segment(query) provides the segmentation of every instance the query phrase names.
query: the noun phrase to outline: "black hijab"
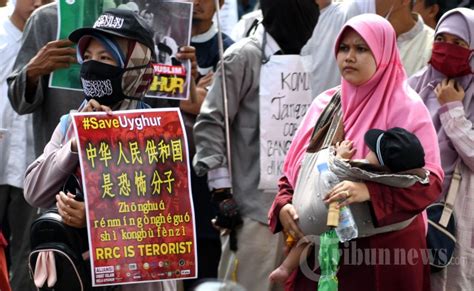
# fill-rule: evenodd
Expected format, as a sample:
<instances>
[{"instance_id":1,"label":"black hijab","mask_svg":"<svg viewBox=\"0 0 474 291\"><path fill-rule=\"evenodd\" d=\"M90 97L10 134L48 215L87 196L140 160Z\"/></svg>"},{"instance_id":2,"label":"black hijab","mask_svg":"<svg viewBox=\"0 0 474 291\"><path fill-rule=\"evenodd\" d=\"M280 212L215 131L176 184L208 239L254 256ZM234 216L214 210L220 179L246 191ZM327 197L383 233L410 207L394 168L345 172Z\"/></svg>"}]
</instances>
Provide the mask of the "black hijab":
<instances>
[{"instance_id":1,"label":"black hijab","mask_svg":"<svg viewBox=\"0 0 474 291\"><path fill-rule=\"evenodd\" d=\"M284 54L299 54L301 49L311 36L319 16L319 10L317 5L314 0L259 0L263 14L263 24L267 32L273 37L280 47Z\"/></svg>"}]
</instances>

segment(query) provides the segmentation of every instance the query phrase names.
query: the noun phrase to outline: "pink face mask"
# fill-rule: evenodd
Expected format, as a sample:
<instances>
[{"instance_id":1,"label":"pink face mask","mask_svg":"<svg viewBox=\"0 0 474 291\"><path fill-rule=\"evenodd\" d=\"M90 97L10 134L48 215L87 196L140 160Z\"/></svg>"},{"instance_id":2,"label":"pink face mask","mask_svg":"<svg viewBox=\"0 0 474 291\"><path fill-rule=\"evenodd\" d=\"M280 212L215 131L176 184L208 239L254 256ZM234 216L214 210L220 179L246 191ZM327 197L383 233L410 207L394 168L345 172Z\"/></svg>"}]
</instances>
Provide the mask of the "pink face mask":
<instances>
[{"instance_id":1,"label":"pink face mask","mask_svg":"<svg viewBox=\"0 0 474 291\"><path fill-rule=\"evenodd\" d=\"M472 50L467 49L455 44L451 44L446 42L435 42L433 45L432 54L431 58L430 63L434 68L445 75L449 78L464 76L472 73L470 65L470 59Z\"/></svg>"}]
</instances>

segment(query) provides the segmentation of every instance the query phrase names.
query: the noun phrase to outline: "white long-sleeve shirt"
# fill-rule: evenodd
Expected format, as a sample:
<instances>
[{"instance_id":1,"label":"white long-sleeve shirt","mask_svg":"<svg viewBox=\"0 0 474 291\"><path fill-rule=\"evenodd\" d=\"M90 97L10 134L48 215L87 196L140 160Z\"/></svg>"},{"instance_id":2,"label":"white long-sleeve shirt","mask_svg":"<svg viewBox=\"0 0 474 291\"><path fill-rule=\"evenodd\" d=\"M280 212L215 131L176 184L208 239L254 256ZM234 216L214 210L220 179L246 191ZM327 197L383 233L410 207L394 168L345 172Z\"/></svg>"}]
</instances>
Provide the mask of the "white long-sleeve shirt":
<instances>
[{"instance_id":1,"label":"white long-sleeve shirt","mask_svg":"<svg viewBox=\"0 0 474 291\"><path fill-rule=\"evenodd\" d=\"M408 77L409 77L427 65L431 57L432 46L434 39L434 30L428 26L424 24L421 16L416 13L417 21L414 27L407 32L402 34L397 37L397 45L399 49L401 59Z\"/></svg>"},{"instance_id":2,"label":"white long-sleeve shirt","mask_svg":"<svg viewBox=\"0 0 474 291\"><path fill-rule=\"evenodd\" d=\"M311 37L301 51L301 56L309 56L308 69L311 73L311 86L313 97L315 97L326 90L340 84L341 78L337 65L334 53L334 44L339 33L346 22L351 18L360 14L367 13L375 13L375 0L353 0L351 1L333 3L320 11L318 22Z\"/></svg>"},{"instance_id":3,"label":"white long-sleeve shirt","mask_svg":"<svg viewBox=\"0 0 474 291\"><path fill-rule=\"evenodd\" d=\"M0 17L0 110L0 128L2 133L0 139L0 185L10 185L19 188L23 188L23 183L24 173L28 165L34 160L32 121L32 115L18 115L13 109L8 98L8 88L6 80L12 69L21 44L22 33L10 20L5 10Z\"/></svg>"}]
</instances>

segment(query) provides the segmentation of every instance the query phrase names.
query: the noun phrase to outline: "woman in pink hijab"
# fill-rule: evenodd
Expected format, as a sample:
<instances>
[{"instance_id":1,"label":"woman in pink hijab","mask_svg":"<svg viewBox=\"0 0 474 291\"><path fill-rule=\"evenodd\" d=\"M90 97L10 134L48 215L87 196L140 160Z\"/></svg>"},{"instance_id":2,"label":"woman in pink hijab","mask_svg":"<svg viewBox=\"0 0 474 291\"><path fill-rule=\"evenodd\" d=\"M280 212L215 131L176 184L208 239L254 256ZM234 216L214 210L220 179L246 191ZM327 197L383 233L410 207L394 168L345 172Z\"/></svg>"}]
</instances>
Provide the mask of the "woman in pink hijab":
<instances>
[{"instance_id":1,"label":"woman in pink hijab","mask_svg":"<svg viewBox=\"0 0 474 291\"><path fill-rule=\"evenodd\" d=\"M432 57L429 65L410 79L409 84L418 92L430 111L437 134L438 143L442 154L441 161L445 176L440 200L444 200L448 191L456 164L459 164L461 180L454 205L454 212L457 224L457 241L455 249L453 262L443 271L432 275L432 290L474 290L474 256L473 252L474 242L474 216L472 215L474 207L474 131L473 127L474 117L474 81L473 74L474 62L472 53L474 49L474 11L466 8L458 8L447 12L440 20L436 28Z\"/></svg>"},{"instance_id":2,"label":"woman in pink hijab","mask_svg":"<svg viewBox=\"0 0 474 291\"><path fill-rule=\"evenodd\" d=\"M430 271L426 252L425 227L421 213L440 194L443 177L436 134L429 113L419 96L407 85L405 72L402 66L396 44L396 35L391 25L383 18L374 14L366 14L351 18L343 28L336 41L335 52L342 78L340 90L340 109L342 116L344 139L351 140L356 151L354 158L364 158L369 150L364 143L364 133L373 128L385 130L394 127L401 127L415 134L420 140L425 152L425 169L430 170L428 185L417 183L408 188L398 188L367 181L363 183L344 181L336 185L329 194L332 200L344 200L349 204L368 202L374 226L378 228L394 224L414 218L405 228L398 230L356 239L341 246L340 268L337 274L339 282L339 290L378 290L382 291L417 290L430 291L429 275ZM314 101L296 133L286 157L284 168L284 175L279 182L280 190L269 213L269 224L273 232L284 231L299 239L303 236L297 222L299 218L292 203L293 191L297 183L304 155L312 150L312 136L315 125L325 109L338 103L335 94L339 88L333 88L319 95ZM309 262L292 274L286 285L286 290L315 290L317 283L309 278L308 269L313 268L315 262ZM326 220L314 223L326 224Z\"/></svg>"}]
</instances>

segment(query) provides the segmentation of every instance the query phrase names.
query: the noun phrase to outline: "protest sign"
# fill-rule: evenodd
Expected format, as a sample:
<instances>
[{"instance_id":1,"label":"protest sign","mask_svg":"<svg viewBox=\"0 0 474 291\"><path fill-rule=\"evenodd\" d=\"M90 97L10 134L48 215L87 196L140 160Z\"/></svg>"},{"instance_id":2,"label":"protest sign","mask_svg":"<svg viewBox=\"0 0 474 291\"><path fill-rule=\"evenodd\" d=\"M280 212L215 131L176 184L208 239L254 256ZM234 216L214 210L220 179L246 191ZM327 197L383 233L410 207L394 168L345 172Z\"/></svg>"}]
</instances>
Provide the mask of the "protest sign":
<instances>
[{"instance_id":1,"label":"protest sign","mask_svg":"<svg viewBox=\"0 0 474 291\"><path fill-rule=\"evenodd\" d=\"M300 56L296 55L273 55L268 62L261 66L260 79L260 176L259 189L268 190L276 190L278 181L282 174L283 162L297 128L302 119L306 113L312 101L310 85L309 73L304 70Z\"/></svg>"},{"instance_id":2,"label":"protest sign","mask_svg":"<svg viewBox=\"0 0 474 291\"><path fill-rule=\"evenodd\" d=\"M58 10L58 39L67 39L71 32L78 28L85 27L92 27L95 21L102 12L107 6L104 7L104 0L57 0ZM49 87L54 88L58 88L74 90L82 90L80 82L80 65L76 63L77 64L71 64L69 68L55 70L50 77Z\"/></svg>"},{"instance_id":3,"label":"protest sign","mask_svg":"<svg viewBox=\"0 0 474 291\"><path fill-rule=\"evenodd\" d=\"M93 286L124 284L174 279L193 278L197 277L197 265L193 206L191 195L188 148L182 120L179 109L149 109L145 110L115 111L112 116L105 113L74 113L73 120L78 140L80 161L85 198Z\"/></svg>"},{"instance_id":4,"label":"protest sign","mask_svg":"<svg viewBox=\"0 0 474 291\"><path fill-rule=\"evenodd\" d=\"M189 60L183 61L177 59L176 54L181 47L185 46L189 46L191 38L192 16L192 9L193 7L191 2L170 1L162 1L158 2L150 0L145 2L144 9L139 12L152 26L154 30L155 53L157 57L157 62L153 64L154 70L153 81L146 96L173 99L188 99L191 79L191 64Z\"/></svg>"},{"instance_id":5,"label":"protest sign","mask_svg":"<svg viewBox=\"0 0 474 291\"><path fill-rule=\"evenodd\" d=\"M129 2L117 6L116 8L132 10L136 9L140 16L144 18L152 31L155 44L153 49L157 57L156 61L153 65L154 78L146 97L178 99L188 99L191 80L191 64L189 60L183 61L177 60L176 55L179 48L190 45L192 20L192 2L148 0L135 3ZM84 27L92 27L101 13L110 8L115 8L117 1L105 0L58 0L58 39L67 39L70 33L76 29ZM71 64L69 68L56 70L52 73L49 86L53 88L58 88L74 90L82 90L80 82L80 64Z\"/></svg>"}]
</instances>

